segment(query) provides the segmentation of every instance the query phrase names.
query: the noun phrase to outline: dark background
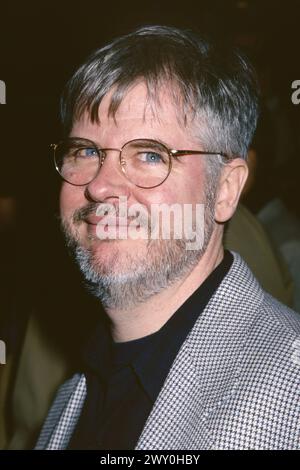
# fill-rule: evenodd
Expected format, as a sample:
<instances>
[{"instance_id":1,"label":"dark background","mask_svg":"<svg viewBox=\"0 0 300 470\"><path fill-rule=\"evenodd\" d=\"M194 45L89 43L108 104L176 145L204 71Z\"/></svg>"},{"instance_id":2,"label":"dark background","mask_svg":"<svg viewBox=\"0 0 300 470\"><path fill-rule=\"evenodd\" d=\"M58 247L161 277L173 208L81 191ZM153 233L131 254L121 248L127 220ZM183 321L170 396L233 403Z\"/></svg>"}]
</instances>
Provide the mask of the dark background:
<instances>
[{"instance_id":1,"label":"dark background","mask_svg":"<svg viewBox=\"0 0 300 470\"><path fill-rule=\"evenodd\" d=\"M30 310L35 303L44 306L39 310L47 327L59 339L64 348L71 343L65 340L65 333L70 325L73 342L81 341L85 333L82 324L82 311L87 325L94 320L88 302L92 302L82 289L79 278L64 249L56 218L59 181L55 173L48 145L59 140L58 113L59 95L66 80L91 51L113 38L143 24L163 24L191 28L240 46L251 58L258 70L264 95L274 95L279 98L282 111L287 120L293 142L293 180L291 184L291 199L298 205L300 107L291 103L291 82L300 78L300 1L284 0L280 1L254 0L250 1L212 0L169 2L137 2L97 1L71 2L20 2L2 3L0 7L0 79L5 81L7 89L7 104L0 107L0 196L11 196L16 202L14 221L6 230L2 229L0 250L1 264L1 308L5 307L0 319L0 339L6 339L12 349ZM266 173L265 180L267 186L271 180ZM11 329L11 325L21 325L20 327Z\"/></svg>"}]
</instances>

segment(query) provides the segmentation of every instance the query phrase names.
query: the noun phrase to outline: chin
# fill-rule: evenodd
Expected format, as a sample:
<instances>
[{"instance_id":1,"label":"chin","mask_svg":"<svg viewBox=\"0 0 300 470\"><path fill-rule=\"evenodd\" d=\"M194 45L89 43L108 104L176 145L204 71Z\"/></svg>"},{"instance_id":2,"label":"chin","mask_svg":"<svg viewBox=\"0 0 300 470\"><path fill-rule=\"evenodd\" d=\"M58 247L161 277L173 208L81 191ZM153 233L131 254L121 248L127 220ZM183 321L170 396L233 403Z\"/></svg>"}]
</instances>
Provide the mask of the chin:
<instances>
[{"instance_id":1,"label":"chin","mask_svg":"<svg viewBox=\"0 0 300 470\"><path fill-rule=\"evenodd\" d=\"M120 239L111 239L101 240L96 238L96 239L86 241L87 245L86 247L85 244L81 244L83 248L87 248L91 253L94 258L100 263L102 259L104 260L108 260L116 257L117 255L120 262L124 259L129 257L133 258L137 257L146 251L146 240L132 240L128 239L124 240Z\"/></svg>"}]
</instances>

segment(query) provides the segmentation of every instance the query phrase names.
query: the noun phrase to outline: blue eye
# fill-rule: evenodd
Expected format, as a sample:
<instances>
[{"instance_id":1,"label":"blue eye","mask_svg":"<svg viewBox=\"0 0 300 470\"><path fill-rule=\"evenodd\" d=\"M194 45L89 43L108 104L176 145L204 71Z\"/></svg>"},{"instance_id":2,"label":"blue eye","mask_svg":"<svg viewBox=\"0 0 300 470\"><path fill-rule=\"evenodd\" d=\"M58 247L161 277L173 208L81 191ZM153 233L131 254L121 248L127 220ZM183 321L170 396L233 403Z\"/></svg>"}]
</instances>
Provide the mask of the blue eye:
<instances>
[{"instance_id":1,"label":"blue eye","mask_svg":"<svg viewBox=\"0 0 300 470\"><path fill-rule=\"evenodd\" d=\"M157 164L162 162L163 160L162 156L159 154L155 152L143 152L142 155L143 156L142 160L147 163L152 164Z\"/></svg>"},{"instance_id":2,"label":"blue eye","mask_svg":"<svg viewBox=\"0 0 300 470\"><path fill-rule=\"evenodd\" d=\"M76 153L77 158L83 158L94 157L98 157L98 153L96 149L94 148L80 148L82 149L78 149Z\"/></svg>"}]
</instances>

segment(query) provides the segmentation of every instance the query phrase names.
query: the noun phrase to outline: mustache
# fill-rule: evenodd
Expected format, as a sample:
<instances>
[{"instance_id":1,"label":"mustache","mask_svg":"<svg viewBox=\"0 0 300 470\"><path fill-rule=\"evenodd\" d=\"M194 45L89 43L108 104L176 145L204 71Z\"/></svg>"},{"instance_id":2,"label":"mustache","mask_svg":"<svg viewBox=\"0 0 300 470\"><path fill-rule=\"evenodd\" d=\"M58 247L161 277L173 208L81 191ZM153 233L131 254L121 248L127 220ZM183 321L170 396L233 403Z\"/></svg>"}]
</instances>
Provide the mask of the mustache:
<instances>
[{"instance_id":1,"label":"mustache","mask_svg":"<svg viewBox=\"0 0 300 470\"><path fill-rule=\"evenodd\" d=\"M89 204L81 208L75 210L72 218L75 225L77 225L82 221L89 215L91 214L95 214L99 205L99 203L89 203Z\"/></svg>"},{"instance_id":2,"label":"mustache","mask_svg":"<svg viewBox=\"0 0 300 470\"><path fill-rule=\"evenodd\" d=\"M98 210L100 214L99 216L104 216L108 214L112 211L112 204L98 203L90 203L85 206L75 210L72 218L74 225L78 225L83 221L91 214L96 214ZM139 213L139 219L140 225L145 226L143 227L149 228L149 220L144 213ZM116 218L120 216L119 211L117 206L114 206L114 210L113 214ZM136 216L129 215L127 212L126 218L129 222L134 220L138 217Z\"/></svg>"}]
</instances>

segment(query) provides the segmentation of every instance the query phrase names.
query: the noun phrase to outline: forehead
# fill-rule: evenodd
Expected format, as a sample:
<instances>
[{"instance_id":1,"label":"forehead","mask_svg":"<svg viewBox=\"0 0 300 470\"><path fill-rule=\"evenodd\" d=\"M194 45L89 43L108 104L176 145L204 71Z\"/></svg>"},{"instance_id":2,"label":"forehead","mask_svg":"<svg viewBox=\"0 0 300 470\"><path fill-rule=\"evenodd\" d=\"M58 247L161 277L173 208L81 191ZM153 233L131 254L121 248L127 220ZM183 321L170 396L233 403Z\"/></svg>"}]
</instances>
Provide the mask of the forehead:
<instances>
[{"instance_id":1,"label":"forehead","mask_svg":"<svg viewBox=\"0 0 300 470\"><path fill-rule=\"evenodd\" d=\"M170 118L170 116L180 119L181 117L178 107L175 106L173 85L167 83L155 88L155 90L151 90L147 87L145 81L140 81L132 84L132 86L122 94L120 101L115 113L110 112L110 106L115 97L119 92L114 86L104 97L99 107L99 114L103 116L105 114L115 116L116 119L122 119L128 114L135 114L136 117L145 119L146 120L163 120L165 117Z\"/></svg>"},{"instance_id":2,"label":"forehead","mask_svg":"<svg viewBox=\"0 0 300 470\"><path fill-rule=\"evenodd\" d=\"M98 122L92 122L86 110L74 124L70 135L80 136L83 132L94 134L86 137L94 138L98 136L102 139L109 135L113 132L118 133L128 139L141 137L158 138L163 138L165 134L167 140L174 145L181 142L194 134L194 128L193 123L185 124L184 115L175 94L176 90L171 88L166 85L160 87L155 96L150 96L145 83L141 82L132 86L124 95L121 100L119 105L114 113L111 112L111 103L116 90L112 89L103 97L98 110Z\"/></svg>"}]
</instances>

